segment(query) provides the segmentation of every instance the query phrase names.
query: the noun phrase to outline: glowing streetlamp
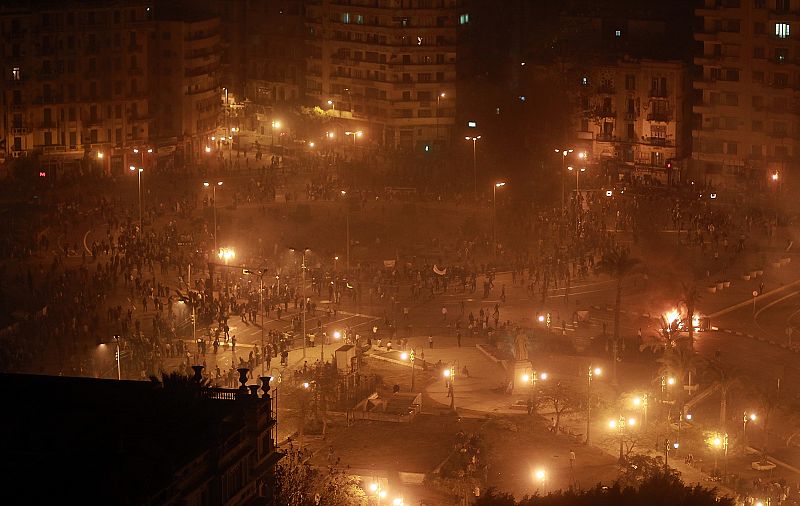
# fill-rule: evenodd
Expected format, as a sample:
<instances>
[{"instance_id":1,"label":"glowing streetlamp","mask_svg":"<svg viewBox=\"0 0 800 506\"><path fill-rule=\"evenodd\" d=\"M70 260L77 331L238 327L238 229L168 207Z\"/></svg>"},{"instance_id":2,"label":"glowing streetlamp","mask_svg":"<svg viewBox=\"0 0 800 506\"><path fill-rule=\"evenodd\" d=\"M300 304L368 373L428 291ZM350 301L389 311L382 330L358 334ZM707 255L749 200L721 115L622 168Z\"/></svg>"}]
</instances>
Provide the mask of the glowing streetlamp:
<instances>
[{"instance_id":1,"label":"glowing streetlamp","mask_svg":"<svg viewBox=\"0 0 800 506\"><path fill-rule=\"evenodd\" d=\"M476 144L477 140L481 139L481 135L476 136L466 136L464 140L472 141L473 153L473 165L474 187L474 199L477 203L477 176L476 153Z\"/></svg>"},{"instance_id":2,"label":"glowing streetlamp","mask_svg":"<svg viewBox=\"0 0 800 506\"><path fill-rule=\"evenodd\" d=\"M454 411L456 410L454 396L454 382L456 374L455 373L455 367L456 366L452 365L443 371L443 377L445 378L447 390L448 390L447 394L450 398L450 409Z\"/></svg>"},{"instance_id":3,"label":"glowing streetlamp","mask_svg":"<svg viewBox=\"0 0 800 506\"><path fill-rule=\"evenodd\" d=\"M677 441L670 442L669 439L665 439L664 444L664 469L665 473L668 472L668 457L670 449L677 450L679 447L679 442Z\"/></svg>"},{"instance_id":4,"label":"glowing streetlamp","mask_svg":"<svg viewBox=\"0 0 800 506\"><path fill-rule=\"evenodd\" d=\"M280 131L282 127L282 124L280 120L273 120L271 123L271 146L274 146L274 136L276 131Z\"/></svg>"},{"instance_id":5,"label":"glowing streetlamp","mask_svg":"<svg viewBox=\"0 0 800 506\"><path fill-rule=\"evenodd\" d=\"M647 418L649 402L649 394L645 393L644 395L634 397L631 401L634 407L638 409L642 409L643 415L643 425L647 427Z\"/></svg>"},{"instance_id":6,"label":"glowing streetlamp","mask_svg":"<svg viewBox=\"0 0 800 506\"><path fill-rule=\"evenodd\" d=\"M535 470L533 474L534 480L541 485L542 492L544 493L547 476L546 470L540 468Z\"/></svg>"},{"instance_id":7,"label":"glowing streetlamp","mask_svg":"<svg viewBox=\"0 0 800 506\"><path fill-rule=\"evenodd\" d=\"M743 440L746 445L747 443L747 434L746 430L749 423L753 422L757 419L757 415L754 413L749 413L745 411L742 418L743 424Z\"/></svg>"},{"instance_id":8,"label":"glowing streetlamp","mask_svg":"<svg viewBox=\"0 0 800 506\"><path fill-rule=\"evenodd\" d=\"M561 154L562 158L561 163L562 167L561 174L561 180L562 212L562 216L565 208L565 167L566 157L575 150L571 148L563 148L561 149L554 149L554 152Z\"/></svg>"},{"instance_id":9,"label":"glowing streetlamp","mask_svg":"<svg viewBox=\"0 0 800 506\"><path fill-rule=\"evenodd\" d=\"M622 414L616 419L611 419L608 423L609 429L613 430L617 429L619 440L619 461L624 462L624 438L625 434L634 428L637 424L637 420L631 417L626 419Z\"/></svg>"},{"instance_id":10,"label":"glowing streetlamp","mask_svg":"<svg viewBox=\"0 0 800 506\"><path fill-rule=\"evenodd\" d=\"M415 382L415 352L413 347L410 352L402 352L400 356L401 360L405 361L409 361L411 365L411 391L414 392ZM445 378L450 378L450 371L446 369L445 374Z\"/></svg>"},{"instance_id":11,"label":"glowing streetlamp","mask_svg":"<svg viewBox=\"0 0 800 506\"><path fill-rule=\"evenodd\" d=\"M140 231L144 230L143 229L143 213L142 206L143 208L142 197L142 184L141 186L143 168L138 168L138 190L139 212L139 219ZM129 170L132 172L137 172L137 168L133 165L129 165Z\"/></svg>"},{"instance_id":12,"label":"glowing streetlamp","mask_svg":"<svg viewBox=\"0 0 800 506\"><path fill-rule=\"evenodd\" d=\"M356 145L356 139L362 137L363 135L363 131L359 130L357 131L346 131L345 134L347 136L352 136L353 138L353 142L354 148Z\"/></svg>"},{"instance_id":13,"label":"glowing streetlamp","mask_svg":"<svg viewBox=\"0 0 800 506\"><path fill-rule=\"evenodd\" d=\"M303 342L303 359L306 355L306 341L307 337L306 328L306 318L308 311L308 300L306 296L306 284L305 280L307 267L305 261L306 257L306 253L312 251L308 248L302 248L301 252L302 256L302 265L301 263L302 276L301 285L303 301L302 310L302 320ZM291 251L297 251L297 248L290 248Z\"/></svg>"},{"instance_id":14,"label":"glowing streetlamp","mask_svg":"<svg viewBox=\"0 0 800 506\"><path fill-rule=\"evenodd\" d=\"M602 368L590 365L589 366L587 372L587 396L586 409L587 413L586 444L589 444L590 440L591 414L591 400L590 396L591 392L591 387L595 376L600 376L602 373Z\"/></svg>"},{"instance_id":15,"label":"glowing streetlamp","mask_svg":"<svg viewBox=\"0 0 800 506\"><path fill-rule=\"evenodd\" d=\"M726 475L727 473L728 440L728 433L715 433L707 441L712 448L723 452L724 458L724 471ZM718 471L718 453L715 451L715 463L714 467L715 471Z\"/></svg>"},{"instance_id":16,"label":"glowing streetlamp","mask_svg":"<svg viewBox=\"0 0 800 506\"><path fill-rule=\"evenodd\" d=\"M493 199L492 218L492 222L493 244L494 255L496 258L497 252L496 227L496 193L497 189L505 186L507 182L498 182L493 184Z\"/></svg>"},{"instance_id":17,"label":"glowing streetlamp","mask_svg":"<svg viewBox=\"0 0 800 506\"><path fill-rule=\"evenodd\" d=\"M216 184L210 183L206 181L202 183L205 188L212 188L212 207L214 231L214 249L218 251L217 242L217 222L216 205L217 201L216 196L216 191L217 187L221 187L224 183L221 181L217 181Z\"/></svg>"}]
</instances>

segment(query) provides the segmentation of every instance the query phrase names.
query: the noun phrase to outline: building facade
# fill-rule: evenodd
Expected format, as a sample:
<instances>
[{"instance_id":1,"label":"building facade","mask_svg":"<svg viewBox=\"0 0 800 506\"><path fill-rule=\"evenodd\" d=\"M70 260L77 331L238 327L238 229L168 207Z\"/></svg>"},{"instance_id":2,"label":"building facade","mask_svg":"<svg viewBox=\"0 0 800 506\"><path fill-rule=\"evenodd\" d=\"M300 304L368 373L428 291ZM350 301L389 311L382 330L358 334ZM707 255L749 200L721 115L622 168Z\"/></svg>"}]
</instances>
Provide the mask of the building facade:
<instances>
[{"instance_id":1,"label":"building facade","mask_svg":"<svg viewBox=\"0 0 800 506\"><path fill-rule=\"evenodd\" d=\"M7 159L30 157L37 160L39 169L97 171L104 174L119 173L130 163L143 163L142 159L132 150L147 147L150 139L150 103L147 95L149 79L147 60L149 35L151 28L150 9L144 1L112 1L102 3L42 2L33 7L28 4L0 6L0 45L2 57L2 117L0 121L0 147Z\"/></svg>"},{"instance_id":2,"label":"building facade","mask_svg":"<svg viewBox=\"0 0 800 506\"><path fill-rule=\"evenodd\" d=\"M409 150L428 150L449 144L455 115L456 93L456 52L458 17L457 0L311 0L306 3L307 42L306 93L309 100L341 123L341 130L364 130L367 142Z\"/></svg>"},{"instance_id":3,"label":"building facade","mask_svg":"<svg viewBox=\"0 0 800 506\"><path fill-rule=\"evenodd\" d=\"M702 20L702 27L695 34L695 40L702 45L702 53L695 56L695 63L703 71L693 83L697 99L694 106L695 124L693 135L693 167L698 176L711 183L742 187L763 186L791 174L790 169L800 155L800 50L800 0L706 0L695 12Z\"/></svg>"},{"instance_id":4,"label":"building facade","mask_svg":"<svg viewBox=\"0 0 800 506\"><path fill-rule=\"evenodd\" d=\"M151 47L152 74L159 77L152 82L151 95L154 105L153 137L159 146L159 154L167 160L169 151L175 152L175 162L190 162L200 155L219 122L221 107L219 79L221 52L221 23L218 17L194 17L190 14L167 15L162 19L159 12L154 25Z\"/></svg>"},{"instance_id":5,"label":"building facade","mask_svg":"<svg viewBox=\"0 0 800 506\"><path fill-rule=\"evenodd\" d=\"M612 182L628 175L654 183L673 184L680 182L681 168L689 155L691 131L689 101L690 82L687 66L679 61L663 61L624 59L616 62L574 69L569 75L574 84L577 104L574 143L578 150L585 151L591 164L599 166Z\"/></svg>"}]
</instances>

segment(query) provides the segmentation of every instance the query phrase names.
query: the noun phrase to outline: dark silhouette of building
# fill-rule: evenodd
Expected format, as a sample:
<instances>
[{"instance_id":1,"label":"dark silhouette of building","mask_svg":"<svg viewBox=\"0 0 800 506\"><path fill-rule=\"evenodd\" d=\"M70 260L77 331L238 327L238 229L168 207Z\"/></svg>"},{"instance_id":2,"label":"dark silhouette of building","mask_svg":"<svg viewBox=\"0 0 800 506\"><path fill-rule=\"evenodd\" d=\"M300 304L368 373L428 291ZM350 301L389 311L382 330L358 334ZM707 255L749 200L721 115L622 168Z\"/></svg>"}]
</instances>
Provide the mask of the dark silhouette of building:
<instances>
[{"instance_id":1,"label":"dark silhouette of building","mask_svg":"<svg viewBox=\"0 0 800 506\"><path fill-rule=\"evenodd\" d=\"M200 366L195 377L167 376L160 383L101 380L85 378L1 374L0 383L6 396L0 424L4 434L0 446L3 456L0 472L6 485L0 495L4 504L43 504L55 501L65 504L210 505L257 504L268 500L273 469L282 454L275 447L275 423L267 378L262 378L263 389L253 386L236 389L206 388L199 381Z\"/></svg>"}]
</instances>

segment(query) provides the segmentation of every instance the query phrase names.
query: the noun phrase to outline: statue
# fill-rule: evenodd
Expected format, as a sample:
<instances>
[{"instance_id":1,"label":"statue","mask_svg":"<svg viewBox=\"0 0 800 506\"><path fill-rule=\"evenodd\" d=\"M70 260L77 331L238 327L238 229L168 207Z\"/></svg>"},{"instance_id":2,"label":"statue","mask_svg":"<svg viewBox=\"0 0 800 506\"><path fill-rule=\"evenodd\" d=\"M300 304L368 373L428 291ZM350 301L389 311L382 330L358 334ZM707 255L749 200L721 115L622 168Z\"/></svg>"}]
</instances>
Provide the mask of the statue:
<instances>
[{"instance_id":1,"label":"statue","mask_svg":"<svg viewBox=\"0 0 800 506\"><path fill-rule=\"evenodd\" d=\"M528 357L527 342L527 336L523 333L517 333L514 343L515 347L515 357L516 361L526 361L530 358Z\"/></svg>"}]
</instances>

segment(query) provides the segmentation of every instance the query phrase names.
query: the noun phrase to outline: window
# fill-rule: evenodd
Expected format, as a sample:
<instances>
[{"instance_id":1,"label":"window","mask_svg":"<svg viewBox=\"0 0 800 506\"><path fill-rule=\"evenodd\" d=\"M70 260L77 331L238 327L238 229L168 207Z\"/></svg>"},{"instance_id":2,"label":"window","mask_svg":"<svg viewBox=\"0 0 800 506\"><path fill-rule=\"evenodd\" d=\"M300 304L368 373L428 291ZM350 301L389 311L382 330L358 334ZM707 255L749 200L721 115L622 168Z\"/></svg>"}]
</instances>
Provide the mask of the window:
<instances>
[{"instance_id":1,"label":"window","mask_svg":"<svg viewBox=\"0 0 800 506\"><path fill-rule=\"evenodd\" d=\"M631 140L636 138L634 126L631 122L626 125L626 131L627 139Z\"/></svg>"},{"instance_id":2,"label":"window","mask_svg":"<svg viewBox=\"0 0 800 506\"><path fill-rule=\"evenodd\" d=\"M784 73L775 73L773 77L773 85L779 87L784 87L788 86L789 79L788 78L788 74Z\"/></svg>"},{"instance_id":3,"label":"window","mask_svg":"<svg viewBox=\"0 0 800 506\"><path fill-rule=\"evenodd\" d=\"M790 0L776 0L776 11L781 12L788 12L790 8Z\"/></svg>"},{"instance_id":4,"label":"window","mask_svg":"<svg viewBox=\"0 0 800 506\"><path fill-rule=\"evenodd\" d=\"M751 128L752 132L762 132L763 130L763 121L752 121Z\"/></svg>"},{"instance_id":5,"label":"window","mask_svg":"<svg viewBox=\"0 0 800 506\"><path fill-rule=\"evenodd\" d=\"M635 82L636 84L635 75L626 75L625 80L625 89L628 90L634 90L636 89Z\"/></svg>"},{"instance_id":6,"label":"window","mask_svg":"<svg viewBox=\"0 0 800 506\"><path fill-rule=\"evenodd\" d=\"M459 18L459 24L461 25L465 25L469 23L470 19L470 15L467 13L463 14L461 14Z\"/></svg>"},{"instance_id":7,"label":"window","mask_svg":"<svg viewBox=\"0 0 800 506\"><path fill-rule=\"evenodd\" d=\"M738 143L734 142L726 142L725 144L725 148L726 154L731 155L737 155L738 153Z\"/></svg>"},{"instance_id":8,"label":"window","mask_svg":"<svg viewBox=\"0 0 800 506\"><path fill-rule=\"evenodd\" d=\"M618 29L616 30L615 31L615 37L620 38L622 35L622 31Z\"/></svg>"},{"instance_id":9,"label":"window","mask_svg":"<svg viewBox=\"0 0 800 506\"><path fill-rule=\"evenodd\" d=\"M342 13L341 18L342 23L347 24L351 23L350 22L350 13Z\"/></svg>"},{"instance_id":10,"label":"window","mask_svg":"<svg viewBox=\"0 0 800 506\"><path fill-rule=\"evenodd\" d=\"M764 72L762 71L753 71L753 82L762 83L764 82Z\"/></svg>"},{"instance_id":11,"label":"window","mask_svg":"<svg viewBox=\"0 0 800 506\"><path fill-rule=\"evenodd\" d=\"M765 54L764 47L754 47L753 50L753 57L759 59L763 59Z\"/></svg>"},{"instance_id":12,"label":"window","mask_svg":"<svg viewBox=\"0 0 800 506\"><path fill-rule=\"evenodd\" d=\"M775 60L780 63L785 62L788 58L789 54L789 50L786 48L776 48L775 51Z\"/></svg>"},{"instance_id":13,"label":"window","mask_svg":"<svg viewBox=\"0 0 800 506\"><path fill-rule=\"evenodd\" d=\"M752 95L752 104L753 108L758 109L762 107L763 107L763 96L754 95L753 97Z\"/></svg>"},{"instance_id":14,"label":"window","mask_svg":"<svg viewBox=\"0 0 800 506\"><path fill-rule=\"evenodd\" d=\"M356 24L363 25L364 23L364 19L363 15L356 15L355 18L355 22Z\"/></svg>"},{"instance_id":15,"label":"window","mask_svg":"<svg viewBox=\"0 0 800 506\"><path fill-rule=\"evenodd\" d=\"M655 151L657 152L651 152L651 165L656 167L661 166L664 164L664 160L663 153L661 152Z\"/></svg>"},{"instance_id":16,"label":"window","mask_svg":"<svg viewBox=\"0 0 800 506\"><path fill-rule=\"evenodd\" d=\"M581 85L586 86L590 85L589 84L589 80L588 76L582 76L580 80Z\"/></svg>"},{"instance_id":17,"label":"window","mask_svg":"<svg viewBox=\"0 0 800 506\"><path fill-rule=\"evenodd\" d=\"M790 35L790 25L787 23L775 23L775 35L779 38L788 38Z\"/></svg>"},{"instance_id":18,"label":"window","mask_svg":"<svg viewBox=\"0 0 800 506\"><path fill-rule=\"evenodd\" d=\"M766 33L766 30L765 23L761 22L755 22L754 25L754 34L758 34L757 35L761 34L762 35Z\"/></svg>"},{"instance_id":19,"label":"window","mask_svg":"<svg viewBox=\"0 0 800 506\"><path fill-rule=\"evenodd\" d=\"M21 78L21 72L19 67L14 67L12 70L12 79L18 82Z\"/></svg>"}]
</instances>

